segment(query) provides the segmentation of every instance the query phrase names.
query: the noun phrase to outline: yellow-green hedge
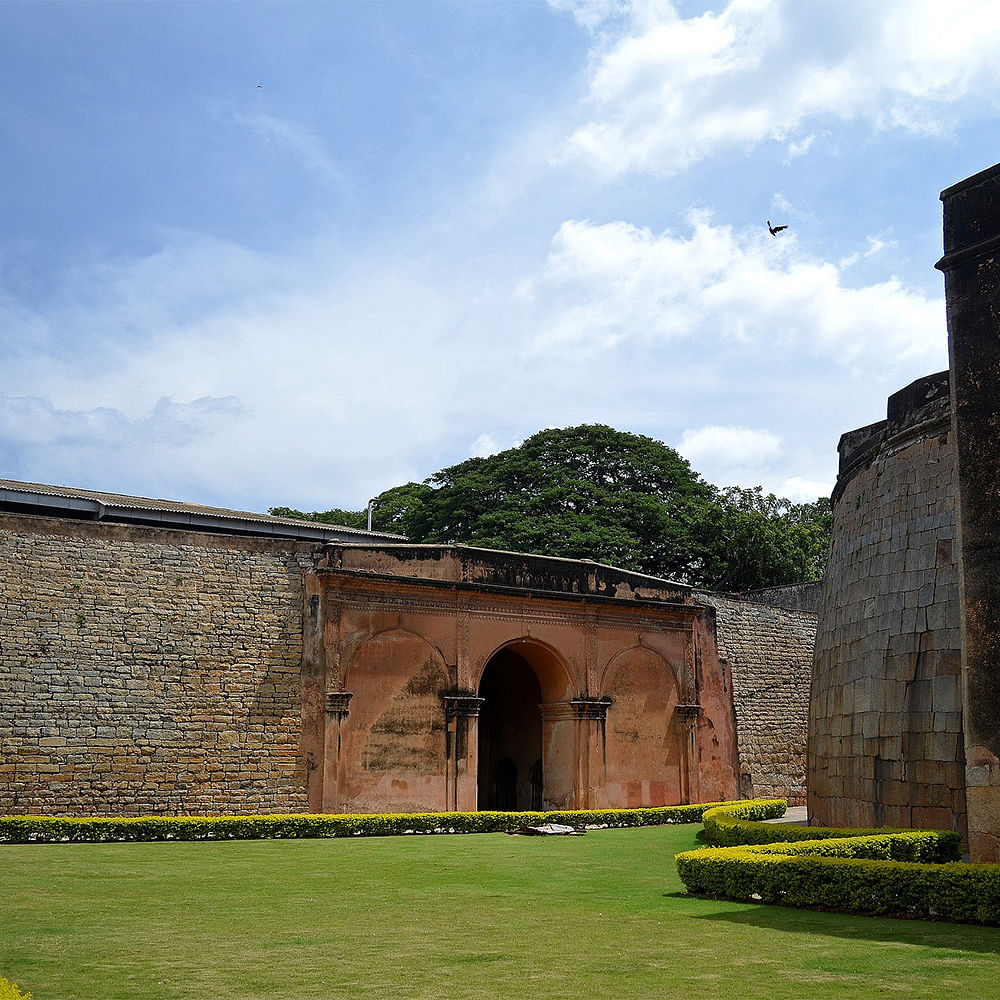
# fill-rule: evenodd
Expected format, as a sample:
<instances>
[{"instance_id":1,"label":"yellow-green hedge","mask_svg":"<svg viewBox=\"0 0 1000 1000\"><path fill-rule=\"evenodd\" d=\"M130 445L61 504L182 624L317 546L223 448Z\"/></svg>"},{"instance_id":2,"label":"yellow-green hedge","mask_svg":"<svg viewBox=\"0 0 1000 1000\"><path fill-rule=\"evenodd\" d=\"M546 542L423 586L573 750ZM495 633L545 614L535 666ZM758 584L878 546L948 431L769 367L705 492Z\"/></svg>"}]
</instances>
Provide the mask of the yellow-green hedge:
<instances>
[{"instance_id":1,"label":"yellow-green hedge","mask_svg":"<svg viewBox=\"0 0 1000 1000\"><path fill-rule=\"evenodd\" d=\"M551 822L576 826L631 827L699 822L705 810L728 803L706 803L652 808L525 812L466 812L320 815L312 814L199 817L69 818L29 816L0 817L0 843L103 842L308 838L410 834L500 832L527 825Z\"/></svg>"},{"instance_id":2,"label":"yellow-green hedge","mask_svg":"<svg viewBox=\"0 0 1000 1000\"><path fill-rule=\"evenodd\" d=\"M32 1000L33 994L24 992L14 983L0 975L0 1000Z\"/></svg>"},{"instance_id":3,"label":"yellow-green hedge","mask_svg":"<svg viewBox=\"0 0 1000 1000\"><path fill-rule=\"evenodd\" d=\"M823 840L834 838L866 836L883 836L898 833L912 832L895 828L840 828L764 823L758 821L785 814L783 809L779 814L773 811L774 803L782 800L752 800L733 804L725 802L724 808L714 807L707 809L703 817L706 838L716 845L727 846ZM943 836L954 846L954 855L946 860L956 860L959 856L960 834L934 830L934 837ZM914 857L894 857L895 860L920 860Z\"/></svg>"},{"instance_id":4,"label":"yellow-green hedge","mask_svg":"<svg viewBox=\"0 0 1000 1000\"><path fill-rule=\"evenodd\" d=\"M689 893L802 907L816 907L865 913L894 914L1000 925L1000 865L959 863L960 836L953 831L839 830L759 823L762 811L759 803L744 803L707 809L703 819L709 840L734 845L684 852L674 858L679 874ZM808 839L818 829L819 838Z\"/></svg>"}]
</instances>

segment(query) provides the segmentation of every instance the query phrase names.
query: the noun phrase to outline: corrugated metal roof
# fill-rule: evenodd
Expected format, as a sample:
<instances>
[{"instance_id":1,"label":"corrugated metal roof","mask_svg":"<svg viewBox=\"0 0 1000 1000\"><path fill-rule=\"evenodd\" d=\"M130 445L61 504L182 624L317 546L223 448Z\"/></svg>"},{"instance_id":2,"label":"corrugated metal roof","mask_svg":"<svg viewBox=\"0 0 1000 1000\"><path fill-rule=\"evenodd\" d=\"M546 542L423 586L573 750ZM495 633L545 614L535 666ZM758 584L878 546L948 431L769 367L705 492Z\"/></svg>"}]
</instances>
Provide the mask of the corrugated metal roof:
<instances>
[{"instance_id":1,"label":"corrugated metal roof","mask_svg":"<svg viewBox=\"0 0 1000 1000\"><path fill-rule=\"evenodd\" d=\"M0 479L0 505L42 506L55 509L64 506L70 510L85 512L91 511L96 519L161 521L204 528L213 527L222 530L238 528L244 533L274 535L323 537L358 540L377 539L400 541L404 536L312 521L275 517L271 515L157 498L140 497L71 487Z\"/></svg>"}]
</instances>

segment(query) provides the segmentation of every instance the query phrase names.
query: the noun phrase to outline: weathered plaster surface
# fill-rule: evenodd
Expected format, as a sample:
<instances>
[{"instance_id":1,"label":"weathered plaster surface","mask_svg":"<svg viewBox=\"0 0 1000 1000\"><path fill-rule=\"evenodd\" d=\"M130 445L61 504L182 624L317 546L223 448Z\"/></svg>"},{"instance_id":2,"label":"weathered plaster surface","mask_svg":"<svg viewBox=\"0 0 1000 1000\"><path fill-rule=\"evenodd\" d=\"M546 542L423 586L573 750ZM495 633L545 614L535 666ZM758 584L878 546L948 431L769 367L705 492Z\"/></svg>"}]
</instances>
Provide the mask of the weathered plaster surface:
<instances>
[{"instance_id":1,"label":"weathered plaster surface","mask_svg":"<svg viewBox=\"0 0 1000 1000\"><path fill-rule=\"evenodd\" d=\"M369 559L361 548L331 546L316 575L323 598L326 692L352 692L349 716L326 721L337 730L338 740L326 739L325 781L311 786L312 808L367 811L409 808L473 808L477 797L477 716L453 719L443 731L440 704L449 693L480 694L483 671L498 652L509 648L529 663L541 691L541 756L546 808L657 805L736 793L736 751L730 694L710 631L704 627L704 610L691 602L689 590L604 568L521 556L513 569L476 550L381 549ZM406 752L398 738L390 754L381 735L389 720L406 730ZM435 754L449 765L436 773L425 763Z\"/></svg>"}]
</instances>

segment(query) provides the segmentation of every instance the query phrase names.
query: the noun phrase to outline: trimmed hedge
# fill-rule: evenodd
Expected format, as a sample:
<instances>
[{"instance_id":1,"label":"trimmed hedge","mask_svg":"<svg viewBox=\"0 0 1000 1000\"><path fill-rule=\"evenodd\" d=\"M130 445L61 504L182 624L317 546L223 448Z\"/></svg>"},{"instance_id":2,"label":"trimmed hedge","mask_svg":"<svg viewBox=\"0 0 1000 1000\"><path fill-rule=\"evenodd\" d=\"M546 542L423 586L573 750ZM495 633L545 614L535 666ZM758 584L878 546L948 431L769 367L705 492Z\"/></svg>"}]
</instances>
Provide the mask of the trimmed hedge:
<instances>
[{"instance_id":1,"label":"trimmed hedge","mask_svg":"<svg viewBox=\"0 0 1000 1000\"><path fill-rule=\"evenodd\" d=\"M896 828L838 828L765 823L758 821L783 815L785 810L774 812L772 806L782 800L752 800L733 804L726 803L724 808L714 807L703 816L706 837L713 843L722 846L794 842L863 836L880 836L912 832ZM955 841L954 861L959 857L960 834L948 832L947 836ZM897 858L897 860L912 860L909 858Z\"/></svg>"},{"instance_id":2,"label":"trimmed hedge","mask_svg":"<svg viewBox=\"0 0 1000 1000\"><path fill-rule=\"evenodd\" d=\"M14 983L8 980L4 977L0 975L0 1000L32 1000L33 994L24 992Z\"/></svg>"},{"instance_id":3,"label":"trimmed hedge","mask_svg":"<svg viewBox=\"0 0 1000 1000\"><path fill-rule=\"evenodd\" d=\"M1000 925L1000 864L960 864L961 837L952 831L838 830L759 823L763 803L743 803L707 809L703 821L710 840L733 845L683 852L674 858L680 877L692 894L803 907L815 907L863 913L901 915Z\"/></svg>"},{"instance_id":4,"label":"trimmed hedge","mask_svg":"<svg viewBox=\"0 0 1000 1000\"><path fill-rule=\"evenodd\" d=\"M67 818L31 816L0 817L0 843L118 842L322 838L416 834L502 832L523 826L551 822L575 826L614 827L636 827L700 822L706 810L731 803L704 803L700 804L649 808L528 812L458 812L387 814L304 814L202 817Z\"/></svg>"}]
</instances>

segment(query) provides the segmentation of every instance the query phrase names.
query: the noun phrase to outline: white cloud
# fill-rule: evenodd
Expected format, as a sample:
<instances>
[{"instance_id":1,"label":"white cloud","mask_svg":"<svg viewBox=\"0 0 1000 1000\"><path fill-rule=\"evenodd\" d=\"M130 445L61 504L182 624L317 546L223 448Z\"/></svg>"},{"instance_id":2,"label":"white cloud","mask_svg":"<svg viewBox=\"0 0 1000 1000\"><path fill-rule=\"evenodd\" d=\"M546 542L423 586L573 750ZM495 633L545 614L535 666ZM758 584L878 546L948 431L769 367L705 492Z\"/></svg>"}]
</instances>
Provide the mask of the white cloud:
<instances>
[{"instance_id":1,"label":"white cloud","mask_svg":"<svg viewBox=\"0 0 1000 1000\"><path fill-rule=\"evenodd\" d=\"M821 497L830 497L834 484L833 480L809 479L798 476L792 476L783 481L776 492L779 496L784 497L796 503L810 503Z\"/></svg>"},{"instance_id":2,"label":"white cloud","mask_svg":"<svg viewBox=\"0 0 1000 1000\"><path fill-rule=\"evenodd\" d=\"M597 355L628 343L635 345L658 341L694 341L690 350L727 340L756 345L769 352L795 345L797 351L841 365L874 364L889 372L911 362L939 365L944 335L944 303L908 288L896 278L854 288L843 282L843 268L802 253L791 231L776 241L760 230L734 232L731 227L716 225L703 212L689 215L690 234L658 233L622 222L597 225L582 220L563 223L555 237L542 273L522 285L521 298L538 303L533 352L570 351Z\"/></svg>"},{"instance_id":3,"label":"white cloud","mask_svg":"<svg viewBox=\"0 0 1000 1000\"><path fill-rule=\"evenodd\" d=\"M683 428L743 428L751 406L754 428L729 458L721 440L704 452L697 470L718 484L775 486L794 475L819 480L835 461L836 437L855 417L835 414L852 393L839 388L856 371L878 417L888 391L942 364L944 308L893 280L851 289L836 266L803 255L795 241L717 225L705 214L692 214L683 233L657 233L625 223L565 222L554 235L548 255L527 269L517 288L491 272L432 263L416 252L429 243L425 233L413 233L390 254L357 252L350 259L331 246L313 245L284 260L174 231L160 252L137 260L104 262L70 276L67 286L40 309L0 304L32 336L32 351L18 337L0 341L0 475L258 509L280 503L307 509L360 506L383 488L424 477L467 456L490 453L544 427L599 421L674 441ZM808 430L824 399L835 428L824 432L813 464L791 460L795 449L818 439Z\"/></svg>"},{"instance_id":4,"label":"white cloud","mask_svg":"<svg viewBox=\"0 0 1000 1000\"><path fill-rule=\"evenodd\" d=\"M610 175L634 169L668 176L722 148L748 148L768 139L787 144L789 156L803 155L812 143L816 123L828 120L866 120L875 129L901 128L926 134L941 129L941 109L966 102L955 114L991 113L1000 88L1000 7L990 0L962 0L944 5L930 0L886 0L876 5L827 0L805 4L787 0L733 0L720 11L683 18L671 4L634 4L623 28L599 21L600 6L590 8L586 21L596 33L586 117L568 141L566 156L582 156Z\"/></svg>"},{"instance_id":5,"label":"white cloud","mask_svg":"<svg viewBox=\"0 0 1000 1000\"><path fill-rule=\"evenodd\" d=\"M876 236L867 236L868 248L863 251L856 251L840 260L838 266L843 271L852 267L861 260L874 257L886 250L895 248L898 244L893 240L884 240Z\"/></svg>"},{"instance_id":6,"label":"white cloud","mask_svg":"<svg viewBox=\"0 0 1000 1000\"><path fill-rule=\"evenodd\" d=\"M104 265L72 279L89 287L86 305L67 292L59 304L32 316L51 347L30 355L9 354L0 343L0 362L6 361L0 385L0 440L8 476L146 493L153 489L240 506L264 496L276 505L294 497L304 503L345 502L431 471L417 467L408 451L437 440L445 429L443 407L433 402L450 398L453 375L439 365L438 339L454 325L461 306L437 290L437 282L388 262L381 270L359 263L362 274L342 262L336 281L328 277L329 257L279 261L215 241L209 254L200 239L183 240L176 232L169 249L138 261Z\"/></svg>"},{"instance_id":7,"label":"white cloud","mask_svg":"<svg viewBox=\"0 0 1000 1000\"><path fill-rule=\"evenodd\" d=\"M302 125L261 112L248 113L228 108L231 119L251 132L263 146L296 161L302 169L320 179L342 185L346 182L346 173L338 162L330 155L323 140L313 132Z\"/></svg>"},{"instance_id":8,"label":"white cloud","mask_svg":"<svg viewBox=\"0 0 1000 1000\"><path fill-rule=\"evenodd\" d=\"M593 32L613 18L622 16L628 13L630 5L627 0L548 0L550 6L554 9L569 12L577 23Z\"/></svg>"},{"instance_id":9,"label":"white cloud","mask_svg":"<svg viewBox=\"0 0 1000 1000\"><path fill-rule=\"evenodd\" d=\"M696 466L703 463L734 465L759 465L769 463L781 457L783 449L780 437L770 431L733 426L707 426L697 429L684 431L676 449Z\"/></svg>"},{"instance_id":10,"label":"white cloud","mask_svg":"<svg viewBox=\"0 0 1000 1000\"><path fill-rule=\"evenodd\" d=\"M788 154L789 158L797 158L803 156L808 153L817 137L815 134L809 134L799 140L788 143Z\"/></svg>"},{"instance_id":11,"label":"white cloud","mask_svg":"<svg viewBox=\"0 0 1000 1000\"><path fill-rule=\"evenodd\" d=\"M469 447L469 457L476 457L485 458L507 449L519 446L523 442L517 441L508 444L501 444L494 435L488 432L483 432L475 439Z\"/></svg>"}]
</instances>

